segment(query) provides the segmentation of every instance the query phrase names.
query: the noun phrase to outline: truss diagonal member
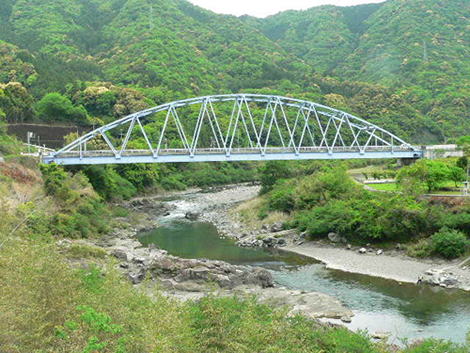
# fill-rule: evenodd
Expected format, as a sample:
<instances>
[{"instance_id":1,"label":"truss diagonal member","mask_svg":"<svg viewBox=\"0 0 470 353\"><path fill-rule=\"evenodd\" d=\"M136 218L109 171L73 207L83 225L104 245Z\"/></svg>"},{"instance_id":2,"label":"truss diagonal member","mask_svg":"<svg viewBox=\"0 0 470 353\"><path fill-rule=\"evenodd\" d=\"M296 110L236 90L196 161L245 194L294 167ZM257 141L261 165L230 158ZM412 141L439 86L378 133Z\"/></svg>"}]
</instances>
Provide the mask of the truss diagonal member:
<instances>
[{"instance_id":1,"label":"truss diagonal member","mask_svg":"<svg viewBox=\"0 0 470 353\"><path fill-rule=\"evenodd\" d=\"M232 149L235 136L237 132L238 124L241 111L241 109L238 103L239 99L240 98L237 98L236 103L239 108L237 111L237 113L234 124L233 132L231 136L230 144L228 147L227 156L230 156Z\"/></svg>"},{"instance_id":2,"label":"truss diagonal member","mask_svg":"<svg viewBox=\"0 0 470 353\"><path fill-rule=\"evenodd\" d=\"M289 146L292 144L297 155L299 153L298 149L297 149L294 141L293 130L291 130L283 105L279 97L278 99L278 103L280 107L283 119L286 126L290 141L289 142Z\"/></svg>"},{"instance_id":3,"label":"truss diagonal member","mask_svg":"<svg viewBox=\"0 0 470 353\"><path fill-rule=\"evenodd\" d=\"M375 127L372 132L371 132L369 137L366 143L363 147L361 151L362 154L364 154L371 141L375 134L376 130Z\"/></svg>"},{"instance_id":4,"label":"truss diagonal member","mask_svg":"<svg viewBox=\"0 0 470 353\"><path fill-rule=\"evenodd\" d=\"M183 127L176 109L173 105L169 109L171 110L173 118L174 118L180 140L181 140L185 149L190 153L190 146L185 133Z\"/></svg>"},{"instance_id":5,"label":"truss diagonal member","mask_svg":"<svg viewBox=\"0 0 470 353\"><path fill-rule=\"evenodd\" d=\"M244 103L248 112L249 117L251 124L251 126L254 132L256 139L257 147L260 147L261 142L260 139L261 138L260 135L259 135L255 125L253 116L247 100L245 96L244 99Z\"/></svg>"},{"instance_id":6,"label":"truss diagonal member","mask_svg":"<svg viewBox=\"0 0 470 353\"><path fill-rule=\"evenodd\" d=\"M271 117L267 134L265 144L264 149L262 153L263 155L266 153L270 135L271 133L274 120L277 108L277 104L276 103L273 109L272 105L270 100L269 104L270 102L269 106L271 107Z\"/></svg>"},{"instance_id":7,"label":"truss diagonal member","mask_svg":"<svg viewBox=\"0 0 470 353\"><path fill-rule=\"evenodd\" d=\"M237 103L239 98L240 97L236 96L230 117L229 123L227 131L224 145L226 146L226 151L228 155L229 153L228 146L227 144L229 140L231 133L232 126L234 117L236 112L236 109L238 105L238 103Z\"/></svg>"},{"instance_id":8,"label":"truss diagonal member","mask_svg":"<svg viewBox=\"0 0 470 353\"><path fill-rule=\"evenodd\" d=\"M322 147L324 143L330 153L332 153L331 145L329 143L328 145L327 135L329 128L331 124L332 120L334 120L334 117L330 116L329 116L327 124L324 130L323 137L320 144L320 147Z\"/></svg>"},{"instance_id":9,"label":"truss diagonal member","mask_svg":"<svg viewBox=\"0 0 470 353\"><path fill-rule=\"evenodd\" d=\"M277 115L276 114L277 108L279 105L279 101L276 101L275 104L275 109L272 108L272 119L274 119L274 123L278 132L282 146L283 147L285 148L286 147L284 141L277 119Z\"/></svg>"},{"instance_id":10,"label":"truss diagonal member","mask_svg":"<svg viewBox=\"0 0 470 353\"><path fill-rule=\"evenodd\" d=\"M239 105L240 115L245 131L249 140L250 149L251 148L253 148L253 143L252 141L250 132L247 125L246 120L243 113L243 102L245 98L243 96L242 98L239 102Z\"/></svg>"},{"instance_id":11,"label":"truss diagonal member","mask_svg":"<svg viewBox=\"0 0 470 353\"><path fill-rule=\"evenodd\" d=\"M353 136L353 141L351 144L350 148L354 148L354 144L356 144L360 151L361 147L358 141L359 135L360 135L362 130L360 129L358 129L357 135L355 132L350 120L348 116L346 116L346 120Z\"/></svg>"},{"instance_id":12,"label":"truss diagonal member","mask_svg":"<svg viewBox=\"0 0 470 353\"><path fill-rule=\"evenodd\" d=\"M313 110L317 123L322 137L321 141L319 145L320 149L322 147L324 142L326 146L328 150L329 149L328 142L326 138L326 132L328 128L328 124L325 131L323 128L321 121L320 121L318 113L315 106L312 103L311 108Z\"/></svg>"},{"instance_id":13,"label":"truss diagonal member","mask_svg":"<svg viewBox=\"0 0 470 353\"><path fill-rule=\"evenodd\" d=\"M299 151L302 146L306 130L308 132L312 142L312 146L310 147L316 147L316 145L314 135L311 130L309 125L309 121L311 116L311 111L309 108L307 111L307 115L305 115L305 109L302 109L302 115L304 119L305 123L304 128L302 134L301 141L299 144Z\"/></svg>"},{"instance_id":14,"label":"truss diagonal member","mask_svg":"<svg viewBox=\"0 0 470 353\"><path fill-rule=\"evenodd\" d=\"M259 147L262 154L264 153L264 151L261 145L261 140L263 136L265 124L266 124L266 120L269 112L271 109L272 100L271 96L267 102L267 103L263 117L262 123L261 126L259 133L259 137L260 141Z\"/></svg>"},{"instance_id":15,"label":"truss diagonal member","mask_svg":"<svg viewBox=\"0 0 470 353\"><path fill-rule=\"evenodd\" d=\"M156 154L154 155L158 157L163 139L168 123L171 112L171 107L170 107L167 112L162 130L160 135L159 138L155 153Z\"/></svg>"},{"instance_id":16,"label":"truss diagonal member","mask_svg":"<svg viewBox=\"0 0 470 353\"><path fill-rule=\"evenodd\" d=\"M205 108L205 113L209 122L213 136L217 145L217 148L221 149L221 146L219 142L217 133L216 132L215 125L212 120L213 120L209 110L208 107L210 101L209 99L208 103Z\"/></svg>"},{"instance_id":17,"label":"truss diagonal member","mask_svg":"<svg viewBox=\"0 0 470 353\"><path fill-rule=\"evenodd\" d=\"M211 111L219 136L220 141L223 146L223 148L225 151L226 153L227 148L225 143L222 131L220 127L220 125L211 100L209 100L209 104Z\"/></svg>"},{"instance_id":18,"label":"truss diagonal member","mask_svg":"<svg viewBox=\"0 0 470 353\"><path fill-rule=\"evenodd\" d=\"M146 142L149 149L155 158L157 156L155 153L155 152L146 132L139 118L136 118L138 124Z\"/></svg>"},{"instance_id":19,"label":"truss diagonal member","mask_svg":"<svg viewBox=\"0 0 470 353\"><path fill-rule=\"evenodd\" d=\"M196 124L193 134L193 136L190 155L194 156L198 141L205 114L207 103L207 99L208 98L204 99L200 109L199 115Z\"/></svg>"},{"instance_id":20,"label":"truss diagonal member","mask_svg":"<svg viewBox=\"0 0 470 353\"><path fill-rule=\"evenodd\" d=\"M300 120L301 112L303 111L304 107L304 105L301 105L298 110L297 113L293 128L292 130L295 137L295 133L297 129L299 118ZM292 147L291 146L290 142L288 147ZM295 147L295 143L294 141L294 145Z\"/></svg>"},{"instance_id":21,"label":"truss diagonal member","mask_svg":"<svg viewBox=\"0 0 470 353\"><path fill-rule=\"evenodd\" d=\"M331 146L331 150L336 147L336 142L341 135L341 126L343 125L344 119L344 113L342 116L341 122L340 120L339 126L335 123L337 122L333 120L333 124L335 125L336 131L335 137ZM344 142L343 143L344 145Z\"/></svg>"},{"instance_id":22,"label":"truss diagonal member","mask_svg":"<svg viewBox=\"0 0 470 353\"><path fill-rule=\"evenodd\" d=\"M121 158L120 157L119 153L117 151L114 146L109 139L105 131L100 131L101 135L117 159Z\"/></svg>"},{"instance_id":23,"label":"truss diagonal member","mask_svg":"<svg viewBox=\"0 0 470 353\"><path fill-rule=\"evenodd\" d=\"M132 133L135 125L136 117L135 117L131 120L129 128L127 132L119 154L121 157L126 148Z\"/></svg>"},{"instance_id":24,"label":"truss diagonal member","mask_svg":"<svg viewBox=\"0 0 470 353\"><path fill-rule=\"evenodd\" d=\"M381 141L386 146L392 147L391 146L391 144L383 138L377 135L375 130L374 135L374 138L377 140ZM367 130L362 130L366 133L370 135L372 135L373 133ZM377 146L377 143L376 144Z\"/></svg>"}]
</instances>

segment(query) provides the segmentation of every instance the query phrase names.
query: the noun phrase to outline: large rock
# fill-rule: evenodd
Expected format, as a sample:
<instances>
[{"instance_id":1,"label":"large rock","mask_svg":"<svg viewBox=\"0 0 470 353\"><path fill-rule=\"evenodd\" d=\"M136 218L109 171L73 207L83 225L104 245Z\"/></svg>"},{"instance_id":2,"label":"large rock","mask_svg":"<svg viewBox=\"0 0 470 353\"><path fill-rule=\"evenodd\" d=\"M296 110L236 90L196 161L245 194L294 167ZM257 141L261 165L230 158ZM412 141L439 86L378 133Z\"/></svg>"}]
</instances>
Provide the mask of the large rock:
<instances>
[{"instance_id":1,"label":"large rock","mask_svg":"<svg viewBox=\"0 0 470 353\"><path fill-rule=\"evenodd\" d=\"M240 290L246 293L255 295L259 301L276 306L285 306L289 307L289 315L302 314L311 318L326 318L341 319L348 322L354 315L352 311L344 306L340 301L326 294L314 292L305 292L297 290L291 290L284 288L275 287L261 290L254 288L246 288Z\"/></svg>"},{"instance_id":2,"label":"large rock","mask_svg":"<svg viewBox=\"0 0 470 353\"><path fill-rule=\"evenodd\" d=\"M336 233L332 232L331 231L328 235L328 238L331 242L336 243L345 243L347 242L346 238L343 237Z\"/></svg>"},{"instance_id":3,"label":"large rock","mask_svg":"<svg viewBox=\"0 0 470 353\"><path fill-rule=\"evenodd\" d=\"M149 266L149 270L154 278L173 279L176 283L180 283L189 281L200 284L207 284L214 283L223 288L231 288L242 285L254 285L264 288L273 286L273 280L271 274L265 269L253 267L232 265L221 261L200 260L194 259L183 259L169 255L154 257Z\"/></svg>"},{"instance_id":4,"label":"large rock","mask_svg":"<svg viewBox=\"0 0 470 353\"><path fill-rule=\"evenodd\" d=\"M194 212L190 211L185 214L185 218L189 220L194 221L198 219L200 215L198 212Z\"/></svg>"},{"instance_id":5,"label":"large rock","mask_svg":"<svg viewBox=\"0 0 470 353\"><path fill-rule=\"evenodd\" d=\"M272 224L270 230L271 232L276 233L274 232L279 232L283 230L283 224L282 222L279 222Z\"/></svg>"},{"instance_id":6,"label":"large rock","mask_svg":"<svg viewBox=\"0 0 470 353\"><path fill-rule=\"evenodd\" d=\"M120 260L126 261L130 260L129 259L128 255L126 251L122 249L115 249L111 251L111 255L115 257Z\"/></svg>"},{"instance_id":7,"label":"large rock","mask_svg":"<svg viewBox=\"0 0 470 353\"><path fill-rule=\"evenodd\" d=\"M444 269L431 269L426 271L422 277L417 281L420 282L427 283L433 285L445 287L456 287L459 283L459 279L453 273L449 272Z\"/></svg>"}]
</instances>

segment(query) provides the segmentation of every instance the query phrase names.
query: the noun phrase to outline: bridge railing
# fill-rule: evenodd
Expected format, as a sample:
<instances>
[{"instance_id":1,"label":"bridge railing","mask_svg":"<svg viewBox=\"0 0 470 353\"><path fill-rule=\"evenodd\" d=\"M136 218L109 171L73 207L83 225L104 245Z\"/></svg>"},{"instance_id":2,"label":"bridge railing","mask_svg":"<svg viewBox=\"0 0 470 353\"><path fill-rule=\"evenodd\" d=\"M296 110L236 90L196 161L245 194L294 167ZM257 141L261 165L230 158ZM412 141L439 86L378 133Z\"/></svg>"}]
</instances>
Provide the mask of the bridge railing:
<instances>
[{"instance_id":1,"label":"bridge railing","mask_svg":"<svg viewBox=\"0 0 470 353\"><path fill-rule=\"evenodd\" d=\"M362 152L390 152L390 146L369 146L364 149L345 147L333 147L329 148L323 147L302 147L297 150L292 147L268 147L262 151L258 148L233 148L229 151L223 148L207 148L197 149L194 154L196 155L213 154L259 154L261 155L269 153L328 153L349 152L353 153ZM158 155L153 154L157 151L146 149L141 149L133 150L127 149L120 154L119 157L130 156L146 156L153 155L157 157L160 155L190 155L187 149L162 149L158 151ZM56 156L61 158L92 157L116 157L115 151L109 150L92 150L90 151L73 151L63 152ZM408 146L398 146L393 148L393 152L407 152L411 150Z\"/></svg>"}]
</instances>

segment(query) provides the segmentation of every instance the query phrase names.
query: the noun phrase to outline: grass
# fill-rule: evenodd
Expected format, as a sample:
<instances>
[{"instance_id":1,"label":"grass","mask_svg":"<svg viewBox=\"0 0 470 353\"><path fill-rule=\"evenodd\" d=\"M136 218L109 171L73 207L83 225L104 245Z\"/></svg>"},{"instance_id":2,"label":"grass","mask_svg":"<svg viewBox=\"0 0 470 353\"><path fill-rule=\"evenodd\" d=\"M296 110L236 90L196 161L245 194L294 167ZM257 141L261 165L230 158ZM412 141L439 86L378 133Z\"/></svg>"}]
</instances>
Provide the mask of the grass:
<instances>
[{"instance_id":1,"label":"grass","mask_svg":"<svg viewBox=\"0 0 470 353\"><path fill-rule=\"evenodd\" d=\"M75 242L70 245L70 247L66 249L66 256L75 259L90 259L88 258L95 259L104 259L108 253L106 251L99 247L94 246Z\"/></svg>"},{"instance_id":2,"label":"grass","mask_svg":"<svg viewBox=\"0 0 470 353\"><path fill-rule=\"evenodd\" d=\"M266 201L263 197L258 197L244 202L239 205L234 209L230 211L231 215L238 218L248 229L259 229L265 224L283 223L290 220L290 216L285 213L278 211L269 211L265 214L263 218L260 217L259 210L266 209L265 205Z\"/></svg>"},{"instance_id":3,"label":"grass","mask_svg":"<svg viewBox=\"0 0 470 353\"><path fill-rule=\"evenodd\" d=\"M367 185L367 186L380 191L392 191L390 192L398 191L398 188L396 183L381 183L379 184L364 184Z\"/></svg>"},{"instance_id":4,"label":"grass","mask_svg":"<svg viewBox=\"0 0 470 353\"><path fill-rule=\"evenodd\" d=\"M455 184L452 182L446 182L441 185L441 188L430 193L431 194L454 195L460 195L463 193L460 191L450 191L447 189L451 188L455 188ZM377 184L364 184L376 190L383 191L387 191L392 192L399 191L398 184L394 183L381 183ZM464 184L462 184L458 186L462 189L463 185Z\"/></svg>"}]
</instances>

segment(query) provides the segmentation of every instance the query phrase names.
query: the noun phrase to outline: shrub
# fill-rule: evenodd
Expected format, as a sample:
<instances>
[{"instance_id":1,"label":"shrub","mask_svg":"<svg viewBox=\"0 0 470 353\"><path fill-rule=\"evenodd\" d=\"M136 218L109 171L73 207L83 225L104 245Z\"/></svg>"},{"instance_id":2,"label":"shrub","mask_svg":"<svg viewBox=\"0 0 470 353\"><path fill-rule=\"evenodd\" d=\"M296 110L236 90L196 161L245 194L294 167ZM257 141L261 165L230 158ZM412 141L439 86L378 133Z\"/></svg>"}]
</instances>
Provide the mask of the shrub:
<instances>
[{"instance_id":1,"label":"shrub","mask_svg":"<svg viewBox=\"0 0 470 353\"><path fill-rule=\"evenodd\" d=\"M129 199L137 193L136 187L129 181L116 172L112 167L90 166L84 169L85 176L87 176L95 191L106 200L119 199Z\"/></svg>"},{"instance_id":2,"label":"shrub","mask_svg":"<svg viewBox=\"0 0 470 353\"><path fill-rule=\"evenodd\" d=\"M462 212L447 215L442 221L443 225L444 226L464 232L468 235L470 236L470 211L462 210Z\"/></svg>"},{"instance_id":3,"label":"shrub","mask_svg":"<svg viewBox=\"0 0 470 353\"><path fill-rule=\"evenodd\" d=\"M456 258L462 256L466 252L469 242L465 235L462 232L444 227L438 232L433 235L431 240L433 252L439 255L449 259Z\"/></svg>"},{"instance_id":4,"label":"shrub","mask_svg":"<svg viewBox=\"0 0 470 353\"><path fill-rule=\"evenodd\" d=\"M443 352L450 353L468 353L468 347L452 343L447 341L436 339L427 339L420 342L413 343L404 350L403 353L439 353Z\"/></svg>"},{"instance_id":5,"label":"shrub","mask_svg":"<svg viewBox=\"0 0 470 353\"><path fill-rule=\"evenodd\" d=\"M420 239L417 243L407 246L407 256L422 258L430 256L433 250L432 246L429 240L427 239Z\"/></svg>"},{"instance_id":6,"label":"shrub","mask_svg":"<svg viewBox=\"0 0 470 353\"><path fill-rule=\"evenodd\" d=\"M90 258L94 258L105 259L107 252L102 248L85 244L73 243L67 250L67 256L71 258L77 259Z\"/></svg>"},{"instance_id":7,"label":"shrub","mask_svg":"<svg viewBox=\"0 0 470 353\"><path fill-rule=\"evenodd\" d=\"M289 213L293 211L295 207L295 198L296 194L295 185L295 181L280 180L276 184L273 190L269 193L268 198L268 205L270 210L275 210L284 212Z\"/></svg>"}]
</instances>

